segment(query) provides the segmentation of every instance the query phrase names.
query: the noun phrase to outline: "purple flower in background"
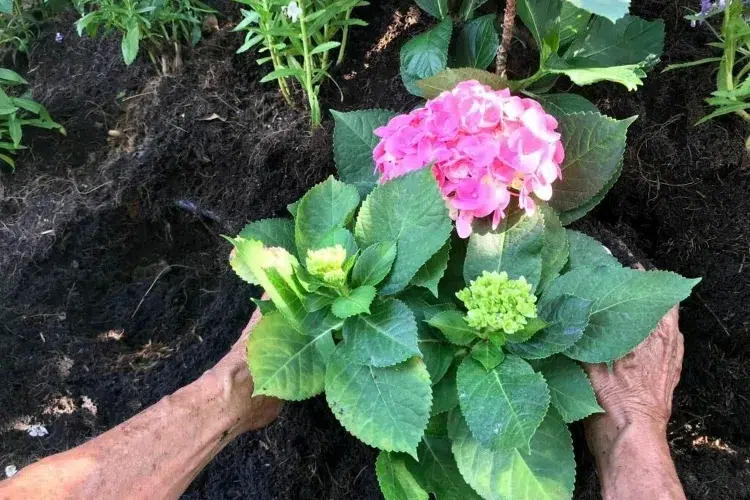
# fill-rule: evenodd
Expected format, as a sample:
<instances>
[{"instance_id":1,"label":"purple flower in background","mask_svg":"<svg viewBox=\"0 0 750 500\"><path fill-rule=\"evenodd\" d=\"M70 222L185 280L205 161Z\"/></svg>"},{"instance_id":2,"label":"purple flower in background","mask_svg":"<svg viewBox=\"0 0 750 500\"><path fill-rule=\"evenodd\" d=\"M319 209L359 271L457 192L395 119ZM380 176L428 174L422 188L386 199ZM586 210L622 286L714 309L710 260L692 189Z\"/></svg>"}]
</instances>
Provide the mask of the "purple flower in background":
<instances>
[{"instance_id":1,"label":"purple flower in background","mask_svg":"<svg viewBox=\"0 0 750 500\"><path fill-rule=\"evenodd\" d=\"M55 37L55 42L60 43L62 43L64 39L64 35L63 34L58 32Z\"/></svg>"}]
</instances>

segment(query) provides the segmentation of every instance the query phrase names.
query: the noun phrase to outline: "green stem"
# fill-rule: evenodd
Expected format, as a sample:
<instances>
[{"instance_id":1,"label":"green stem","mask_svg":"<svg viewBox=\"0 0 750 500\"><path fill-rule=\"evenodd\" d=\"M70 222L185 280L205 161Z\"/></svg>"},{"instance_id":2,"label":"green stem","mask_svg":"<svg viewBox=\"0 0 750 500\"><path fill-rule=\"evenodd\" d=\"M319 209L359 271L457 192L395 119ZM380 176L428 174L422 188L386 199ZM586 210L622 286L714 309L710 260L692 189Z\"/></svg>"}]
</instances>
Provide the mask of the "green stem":
<instances>
[{"instance_id":1,"label":"green stem","mask_svg":"<svg viewBox=\"0 0 750 500\"><path fill-rule=\"evenodd\" d=\"M269 51L274 71L280 68L280 63L277 51L274 47L274 42L269 33L268 17L270 14L270 8L268 4L268 0L264 0L262 5L264 9L263 25L261 28L263 32L264 39ZM282 95L289 106L294 108L294 102L291 97L291 93L285 78L278 78L277 81Z\"/></svg>"},{"instance_id":2,"label":"green stem","mask_svg":"<svg viewBox=\"0 0 750 500\"><path fill-rule=\"evenodd\" d=\"M735 3L740 0L729 0L725 11L722 28L722 34L725 36L723 60L724 58L723 72L724 82L728 91L732 92L735 88L734 70L736 46L736 37L732 29L732 16L737 9ZM750 114L741 109L734 112L746 121L750 123ZM740 76L744 71L744 67L740 72Z\"/></svg>"},{"instance_id":3,"label":"green stem","mask_svg":"<svg viewBox=\"0 0 750 500\"><path fill-rule=\"evenodd\" d=\"M303 50L305 77L304 82L305 91L307 95L310 109L311 119L311 124L313 128L320 126L321 117L320 114L319 104L313 88L312 67L313 62L310 52L310 42L305 21L306 11L304 6L306 2L300 1L301 14L300 17L300 26L303 45Z\"/></svg>"},{"instance_id":4,"label":"green stem","mask_svg":"<svg viewBox=\"0 0 750 500\"><path fill-rule=\"evenodd\" d=\"M328 64L329 55L329 51L325 51L322 55L322 59L321 66L322 68L326 68ZM323 35L324 39L324 43L329 41L330 32L330 28L328 24L327 23L324 27Z\"/></svg>"},{"instance_id":5,"label":"green stem","mask_svg":"<svg viewBox=\"0 0 750 500\"><path fill-rule=\"evenodd\" d=\"M348 34L349 26L345 25L343 29L342 35L342 39L338 56L336 64L337 66L343 63L344 58L345 50L348 38ZM349 9L346 13L345 18L346 22L349 20L353 9Z\"/></svg>"},{"instance_id":6,"label":"green stem","mask_svg":"<svg viewBox=\"0 0 750 500\"><path fill-rule=\"evenodd\" d=\"M540 67L536 73L527 78L520 80L513 81L509 81L508 83L511 89L515 92L521 91L525 89L540 79L548 74L548 73L545 69Z\"/></svg>"}]
</instances>

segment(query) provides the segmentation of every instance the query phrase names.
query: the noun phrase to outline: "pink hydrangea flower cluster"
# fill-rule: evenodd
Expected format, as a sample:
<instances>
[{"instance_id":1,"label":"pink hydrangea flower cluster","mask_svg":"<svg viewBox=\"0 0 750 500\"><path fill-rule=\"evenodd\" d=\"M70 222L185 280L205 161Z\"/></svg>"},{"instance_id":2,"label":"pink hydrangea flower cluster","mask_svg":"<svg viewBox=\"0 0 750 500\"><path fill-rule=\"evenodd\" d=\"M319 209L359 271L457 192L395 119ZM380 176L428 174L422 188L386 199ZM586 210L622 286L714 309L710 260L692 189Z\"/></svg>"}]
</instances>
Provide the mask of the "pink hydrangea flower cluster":
<instances>
[{"instance_id":1,"label":"pink hydrangea flower cluster","mask_svg":"<svg viewBox=\"0 0 750 500\"><path fill-rule=\"evenodd\" d=\"M564 154L556 119L545 112L536 100L511 95L508 89L495 91L475 80L459 83L453 91L445 92L408 114L396 116L386 125L376 129L375 134L382 139L374 150L374 161L382 183L432 163L433 172L454 218L459 236L466 238L471 234L473 219L492 215L492 227L497 228L513 198L518 198L518 206L530 214L537 208L532 194L545 201L552 197L552 183L562 175L560 167Z\"/></svg>"}]
</instances>

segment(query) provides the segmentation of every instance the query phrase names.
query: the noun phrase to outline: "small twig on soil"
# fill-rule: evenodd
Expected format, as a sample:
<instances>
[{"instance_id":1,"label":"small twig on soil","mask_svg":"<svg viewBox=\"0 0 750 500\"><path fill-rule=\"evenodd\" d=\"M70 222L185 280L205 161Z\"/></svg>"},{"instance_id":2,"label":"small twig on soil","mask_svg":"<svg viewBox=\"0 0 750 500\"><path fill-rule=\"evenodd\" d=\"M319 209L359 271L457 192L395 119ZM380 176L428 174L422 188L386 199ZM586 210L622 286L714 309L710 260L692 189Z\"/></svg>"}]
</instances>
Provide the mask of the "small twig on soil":
<instances>
[{"instance_id":1,"label":"small twig on soil","mask_svg":"<svg viewBox=\"0 0 750 500\"><path fill-rule=\"evenodd\" d=\"M181 268L190 269L194 269L188 266L173 264L175 265L169 265L160 271L148 289L139 302L135 310L131 316L132 319L137 313L145 299L157 282L161 277L163 275L172 268L176 267Z\"/></svg>"},{"instance_id":2,"label":"small twig on soil","mask_svg":"<svg viewBox=\"0 0 750 500\"><path fill-rule=\"evenodd\" d=\"M506 5L504 13L502 40L497 52L496 65L496 73L502 77L506 77L507 68L506 67L508 53L510 49L515 21L516 13L516 0L506 0Z\"/></svg>"},{"instance_id":3,"label":"small twig on soil","mask_svg":"<svg viewBox=\"0 0 750 500\"><path fill-rule=\"evenodd\" d=\"M705 308L710 312L717 322L719 324L726 334L726 335L731 337L731 335L727 328L724 324L716 314L707 304L704 300L699 293L696 292L695 294L697 298L701 301Z\"/></svg>"},{"instance_id":4,"label":"small twig on soil","mask_svg":"<svg viewBox=\"0 0 750 500\"><path fill-rule=\"evenodd\" d=\"M140 97L148 95L155 94L155 91L149 91L151 92L146 92L134 95L123 99L123 102Z\"/></svg>"}]
</instances>

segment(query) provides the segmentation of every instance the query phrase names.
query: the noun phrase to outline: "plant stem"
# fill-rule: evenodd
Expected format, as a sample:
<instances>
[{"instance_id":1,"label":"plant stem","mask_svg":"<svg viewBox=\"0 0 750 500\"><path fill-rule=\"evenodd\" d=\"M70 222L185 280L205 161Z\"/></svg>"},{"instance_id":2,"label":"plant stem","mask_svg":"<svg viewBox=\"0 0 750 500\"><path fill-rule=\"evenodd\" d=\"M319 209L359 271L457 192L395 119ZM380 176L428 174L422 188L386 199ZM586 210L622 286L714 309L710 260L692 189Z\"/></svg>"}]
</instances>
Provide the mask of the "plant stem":
<instances>
[{"instance_id":1,"label":"plant stem","mask_svg":"<svg viewBox=\"0 0 750 500\"><path fill-rule=\"evenodd\" d=\"M342 32L342 39L338 56L336 64L338 66L343 62L344 58L345 50L348 38L348 34L349 26L345 25ZM345 19L347 22L350 18L352 12L352 8L346 11Z\"/></svg>"},{"instance_id":2,"label":"plant stem","mask_svg":"<svg viewBox=\"0 0 750 500\"><path fill-rule=\"evenodd\" d=\"M502 77L506 77L507 67L506 69L507 58L512 39L516 13L516 0L506 0L506 4L504 14L502 40L497 52L496 63L496 73Z\"/></svg>"},{"instance_id":3,"label":"plant stem","mask_svg":"<svg viewBox=\"0 0 750 500\"><path fill-rule=\"evenodd\" d=\"M322 54L322 58L321 67L326 69L328 65L329 53L331 51L326 51ZM324 43L330 41L329 38L330 27L328 23L324 26L323 35Z\"/></svg>"},{"instance_id":4,"label":"plant stem","mask_svg":"<svg viewBox=\"0 0 750 500\"><path fill-rule=\"evenodd\" d=\"M535 82L543 77L549 73L541 67L536 73L527 78L521 80L511 81L508 82L510 89L515 92L520 91L525 89Z\"/></svg>"},{"instance_id":5,"label":"plant stem","mask_svg":"<svg viewBox=\"0 0 750 500\"><path fill-rule=\"evenodd\" d=\"M315 128L319 126L321 121L319 105L313 86L312 77L312 69L313 59L310 53L310 42L305 23L306 11L304 7L305 1L300 1L301 14L299 19L300 23L301 35L303 46L304 70L305 70L304 89L307 96L310 109L312 127Z\"/></svg>"},{"instance_id":6,"label":"plant stem","mask_svg":"<svg viewBox=\"0 0 750 500\"><path fill-rule=\"evenodd\" d=\"M264 9L264 16L260 19L264 19L262 29L266 45L268 48L273 66L275 72L280 66L280 62L277 51L274 47L274 42L269 32L270 28L268 20L270 19L271 15L270 7L267 0L264 0L262 5ZM293 108L295 107L285 78L279 78L277 79L281 93L288 105Z\"/></svg>"},{"instance_id":7,"label":"plant stem","mask_svg":"<svg viewBox=\"0 0 750 500\"><path fill-rule=\"evenodd\" d=\"M737 4L738 0L728 0L728 4L725 10L722 27L722 34L724 37L724 48L723 59L724 83L726 86L726 90L731 91L735 89L734 67L735 63L735 55L737 43L737 38L732 28L733 19L733 15L742 16L742 11ZM734 112L741 117L746 121L750 123L750 115L745 110L741 109ZM740 74L745 70L743 69ZM720 64L720 70L722 69Z\"/></svg>"}]
</instances>

